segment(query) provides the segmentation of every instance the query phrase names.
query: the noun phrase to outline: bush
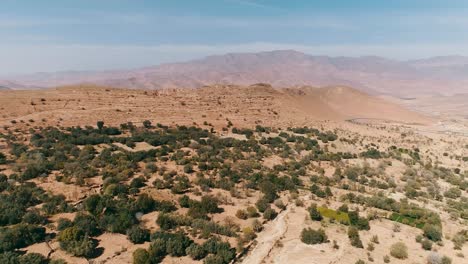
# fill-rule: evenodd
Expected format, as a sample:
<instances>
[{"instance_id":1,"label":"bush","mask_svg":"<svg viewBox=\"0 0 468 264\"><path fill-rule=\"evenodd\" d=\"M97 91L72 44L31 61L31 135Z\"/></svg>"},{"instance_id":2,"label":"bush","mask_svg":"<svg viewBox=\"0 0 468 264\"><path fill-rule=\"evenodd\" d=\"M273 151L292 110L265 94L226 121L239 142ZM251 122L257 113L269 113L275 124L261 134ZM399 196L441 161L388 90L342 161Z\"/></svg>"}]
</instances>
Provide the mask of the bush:
<instances>
[{"instance_id":1,"label":"bush","mask_svg":"<svg viewBox=\"0 0 468 264\"><path fill-rule=\"evenodd\" d=\"M127 230L127 236L130 241L135 244L139 244L149 241L150 233L148 230L140 228L138 225L133 226Z\"/></svg>"},{"instance_id":2,"label":"bush","mask_svg":"<svg viewBox=\"0 0 468 264\"><path fill-rule=\"evenodd\" d=\"M61 259L53 259L48 263L51 264L67 264L67 262L65 260Z\"/></svg>"},{"instance_id":3,"label":"bush","mask_svg":"<svg viewBox=\"0 0 468 264\"><path fill-rule=\"evenodd\" d=\"M201 246L194 243L193 242L186 250L186 254L190 256L193 260L199 260L205 258L207 254L206 250Z\"/></svg>"},{"instance_id":4,"label":"bush","mask_svg":"<svg viewBox=\"0 0 468 264\"><path fill-rule=\"evenodd\" d=\"M244 220L248 218L248 215L246 211L241 209L239 209L238 211L237 209L236 216L237 218L242 219Z\"/></svg>"},{"instance_id":5,"label":"bush","mask_svg":"<svg viewBox=\"0 0 468 264\"><path fill-rule=\"evenodd\" d=\"M92 257L95 253L96 248L97 244L96 240L92 239L86 234L81 230L74 226L66 229L61 232L58 237L58 240L62 249L75 256L80 257Z\"/></svg>"},{"instance_id":6,"label":"bush","mask_svg":"<svg viewBox=\"0 0 468 264\"><path fill-rule=\"evenodd\" d=\"M0 229L0 253L11 251L15 249L21 248L40 242L44 240L46 235L45 228L34 225L29 225L21 224L12 227L4 228Z\"/></svg>"},{"instance_id":7,"label":"bush","mask_svg":"<svg viewBox=\"0 0 468 264\"><path fill-rule=\"evenodd\" d=\"M96 219L94 216L82 213L78 213L75 218L73 222L74 226L85 233L86 234L90 236L95 236L100 234L103 232L100 229Z\"/></svg>"},{"instance_id":8,"label":"bush","mask_svg":"<svg viewBox=\"0 0 468 264\"><path fill-rule=\"evenodd\" d=\"M149 262L149 256L150 258L148 251L144 249L140 248L139 248L135 250L133 254L133 264L148 264Z\"/></svg>"},{"instance_id":9,"label":"bush","mask_svg":"<svg viewBox=\"0 0 468 264\"><path fill-rule=\"evenodd\" d=\"M185 173L190 174L194 172L193 167L192 165L188 164L186 164L183 169Z\"/></svg>"},{"instance_id":10,"label":"bush","mask_svg":"<svg viewBox=\"0 0 468 264\"><path fill-rule=\"evenodd\" d=\"M38 253L29 253L20 257L19 258L19 264L48 264L49 262L46 257Z\"/></svg>"},{"instance_id":11,"label":"bush","mask_svg":"<svg viewBox=\"0 0 468 264\"><path fill-rule=\"evenodd\" d=\"M406 245L402 242L398 242L394 244L393 244L390 249L390 255L396 258L401 259L406 259L408 256L408 249Z\"/></svg>"},{"instance_id":12,"label":"bush","mask_svg":"<svg viewBox=\"0 0 468 264\"><path fill-rule=\"evenodd\" d=\"M259 216L258 212L256 208L252 206L248 206L246 210L247 210L248 217L253 218L253 217L257 217Z\"/></svg>"},{"instance_id":13,"label":"bush","mask_svg":"<svg viewBox=\"0 0 468 264\"><path fill-rule=\"evenodd\" d=\"M270 208L269 208L265 210L263 214L263 218L267 220L272 220L277 216L277 212L274 210Z\"/></svg>"},{"instance_id":14,"label":"bush","mask_svg":"<svg viewBox=\"0 0 468 264\"><path fill-rule=\"evenodd\" d=\"M427 263L430 264L451 264L452 262L451 258L450 258L446 256L441 257L437 252L431 252L429 256L427 258Z\"/></svg>"},{"instance_id":15,"label":"bush","mask_svg":"<svg viewBox=\"0 0 468 264\"><path fill-rule=\"evenodd\" d=\"M448 198L455 199L456 199L460 197L461 197L461 190L457 187L452 187L444 193L444 196Z\"/></svg>"},{"instance_id":16,"label":"bush","mask_svg":"<svg viewBox=\"0 0 468 264\"><path fill-rule=\"evenodd\" d=\"M157 232L153 234L151 238L153 242L150 247L149 253L150 255L150 259L154 258L158 259L166 255L170 255L175 257L186 256L186 249L194 242L184 234L179 232L178 233Z\"/></svg>"},{"instance_id":17,"label":"bush","mask_svg":"<svg viewBox=\"0 0 468 264\"><path fill-rule=\"evenodd\" d=\"M258 210L259 211L263 213L269 206L269 205L268 201L264 198L260 198L256 203L257 204L255 204Z\"/></svg>"},{"instance_id":18,"label":"bush","mask_svg":"<svg viewBox=\"0 0 468 264\"><path fill-rule=\"evenodd\" d=\"M150 263L160 263L164 258L167 254L166 248L166 244L164 240L162 239L157 239L153 241L148 250L149 260L150 258Z\"/></svg>"},{"instance_id":19,"label":"bush","mask_svg":"<svg viewBox=\"0 0 468 264\"><path fill-rule=\"evenodd\" d=\"M274 202L275 206L282 210L286 209L286 207L281 199L279 199Z\"/></svg>"},{"instance_id":20,"label":"bush","mask_svg":"<svg viewBox=\"0 0 468 264\"><path fill-rule=\"evenodd\" d=\"M161 213L163 214L159 214L157 219L156 222L160 227L163 230L169 230L174 228L178 226L176 219L175 219L169 214L165 214Z\"/></svg>"},{"instance_id":21,"label":"bush","mask_svg":"<svg viewBox=\"0 0 468 264\"><path fill-rule=\"evenodd\" d=\"M468 238L468 230L463 230L454 235L454 236L452 239L452 240L454 244L454 249L458 250L462 250L461 249Z\"/></svg>"},{"instance_id":22,"label":"bush","mask_svg":"<svg viewBox=\"0 0 468 264\"><path fill-rule=\"evenodd\" d=\"M318 212L317 207L314 203L312 206L308 208L309 214L312 220L317 221L321 221L323 218L319 211Z\"/></svg>"},{"instance_id":23,"label":"bush","mask_svg":"<svg viewBox=\"0 0 468 264\"><path fill-rule=\"evenodd\" d=\"M450 264L452 263L452 259L451 258L447 256L443 256L441 260L441 264Z\"/></svg>"},{"instance_id":24,"label":"bush","mask_svg":"<svg viewBox=\"0 0 468 264\"><path fill-rule=\"evenodd\" d=\"M352 246L359 248L363 248L363 244L360 238L358 229L356 229L356 228L352 226L348 228L348 236L350 240Z\"/></svg>"},{"instance_id":25,"label":"bush","mask_svg":"<svg viewBox=\"0 0 468 264\"><path fill-rule=\"evenodd\" d=\"M0 151L0 165L3 164L7 163L6 162L6 156L2 153Z\"/></svg>"},{"instance_id":26,"label":"bush","mask_svg":"<svg viewBox=\"0 0 468 264\"><path fill-rule=\"evenodd\" d=\"M218 199L214 198L215 197L204 195L206 196L203 196L200 202L191 200L188 215L194 218L199 218L206 219L208 218L207 214L212 213L219 213L223 212L223 209L218 206L219 202Z\"/></svg>"},{"instance_id":27,"label":"bush","mask_svg":"<svg viewBox=\"0 0 468 264\"><path fill-rule=\"evenodd\" d=\"M28 212L23 216L23 222L29 224L46 224L47 222L47 218L39 213L37 210L32 210Z\"/></svg>"},{"instance_id":28,"label":"bush","mask_svg":"<svg viewBox=\"0 0 468 264\"><path fill-rule=\"evenodd\" d=\"M324 230L322 229L315 230L310 228L306 228L302 230L301 235L301 241L306 244L318 244L322 243L327 242L327 236Z\"/></svg>"},{"instance_id":29,"label":"bush","mask_svg":"<svg viewBox=\"0 0 468 264\"><path fill-rule=\"evenodd\" d=\"M440 228L434 225L429 224L425 224L423 228L424 233L424 237L425 236L429 239L436 242L436 241L440 241L442 237L442 233Z\"/></svg>"},{"instance_id":30,"label":"bush","mask_svg":"<svg viewBox=\"0 0 468 264\"><path fill-rule=\"evenodd\" d=\"M425 239L424 238L421 242L421 245L423 249L427 250L431 250L432 248L432 244L433 244L431 240Z\"/></svg>"}]
</instances>

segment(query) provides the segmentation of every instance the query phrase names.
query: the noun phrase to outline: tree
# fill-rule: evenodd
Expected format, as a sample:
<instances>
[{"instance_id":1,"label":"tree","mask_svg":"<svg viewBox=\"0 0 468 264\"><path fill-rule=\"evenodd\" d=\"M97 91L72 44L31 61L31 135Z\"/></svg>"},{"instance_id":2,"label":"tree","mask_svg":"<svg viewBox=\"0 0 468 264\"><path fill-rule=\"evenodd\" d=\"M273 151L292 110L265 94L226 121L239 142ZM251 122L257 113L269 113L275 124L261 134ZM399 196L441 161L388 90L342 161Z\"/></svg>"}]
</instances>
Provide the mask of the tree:
<instances>
[{"instance_id":1,"label":"tree","mask_svg":"<svg viewBox=\"0 0 468 264\"><path fill-rule=\"evenodd\" d=\"M406 245L402 242L398 242L394 244L393 244L390 249L390 255L396 258L401 259L406 259L408 256L408 250Z\"/></svg>"},{"instance_id":2,"label":"tree","mask_svg":"<svg viewBox=\"0 0 468 264\"><path fill-rule=\"evenodd\" d=\"M104 126L104 122L102 121L97 121L97 126L99 130L102 130Z\"/></svg>"},{"instance_id":3,"label":"tree","mask_svg":"<svg viewBox=\"0 0 468 264\"><path fill-rule=\"evenodd\" d=\"M302 230L301 235L301 241L306 244L317 244L327 242L327 235L326 235L324 230L322 229L315 230L310 228L306 228Z\"/></svg>"},{"instance_id":4,"label":"tree","mask_svg":"<svg viewBox=\"0 0 468 264\"><path fill-rule=\"evenodd\" d=\"M143 121L143 126L148 129L152 127L152 125L151 121L147 120Z\"/></svg>"},{"instance_id":5,"label":"tree","mask_svg":"<svg viewBox=\"0 0 468 264\"><path fill-rule=\"evenodd\" d=\"M319 211L318 212L316 204L312 204L314 205L311 205L308 209L311 219L315 221L321 221L323 218Z\"/></svg>"}]
</instances>

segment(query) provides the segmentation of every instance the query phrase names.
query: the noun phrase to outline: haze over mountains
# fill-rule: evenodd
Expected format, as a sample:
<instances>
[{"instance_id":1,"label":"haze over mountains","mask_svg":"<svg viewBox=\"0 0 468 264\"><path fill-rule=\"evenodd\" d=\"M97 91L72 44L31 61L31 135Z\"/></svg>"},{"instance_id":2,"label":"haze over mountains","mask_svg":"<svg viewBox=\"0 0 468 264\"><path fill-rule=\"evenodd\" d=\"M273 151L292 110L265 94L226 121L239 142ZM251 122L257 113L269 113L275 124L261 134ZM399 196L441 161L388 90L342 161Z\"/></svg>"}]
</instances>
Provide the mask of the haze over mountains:
<instances>
[{"instance_id":1,"label":"haze over mountains","mask_svg":"<svg viewBox=\"0 0 468 264\"><path fill-rule=\"evenodd\" d=\"M13 77L0 82L0 86L13 89L42 88L81 83L91 83L116 87L129 88L161 89L166 88L196 88L215 83L228 84L248 85L256 83L268 83L276 87L301 86L305 85L316 86L343 85L351 86L366 92L376 94L387 94L404 97L418 95L435 94L450 95L468 92L468 58L460 56L449 56L407 61L398 61L375 56L357 57L340 57L314 56L291 50L276 51L255 53L240 53L212 56L187 62L166 64L132 70L96 72L74 72L40 73L30 75Z\"/></svg>"}]
</instances>

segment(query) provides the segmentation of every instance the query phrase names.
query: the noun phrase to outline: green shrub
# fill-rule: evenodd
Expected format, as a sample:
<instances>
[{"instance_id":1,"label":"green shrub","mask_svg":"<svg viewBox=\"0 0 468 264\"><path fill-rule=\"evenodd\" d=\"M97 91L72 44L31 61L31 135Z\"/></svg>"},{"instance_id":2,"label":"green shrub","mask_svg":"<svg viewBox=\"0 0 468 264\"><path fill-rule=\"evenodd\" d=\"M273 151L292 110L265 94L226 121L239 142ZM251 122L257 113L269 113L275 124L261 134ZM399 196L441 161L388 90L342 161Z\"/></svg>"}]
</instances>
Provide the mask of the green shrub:
<instances>
[{"instance_id":1,"label":"green shrub","mask_svg":"<svg viewBox=\"0 0 468 264\"><path fill-rule=\"evenodd\" d=\"M58 236L58 240L62 249L63 249L74 256L81 257L92 257L96 251L97 241L91 238L81 230L74 226L75 227L70 227L62 231Z\"/></svg>"},{"instance_id":2,"label":"green shrub","mask_svg":"<svg viewBox=\"0 0 468 264\"><path fill-rule=\"evenodd\" d=\"M310 228L306 228L302 230L301 235L301 241L306 244L318 244L322 243L327 242L327 236L324 230L322 229L315 230Z\"/></svg>"},{"instance_id":3,"label":"green shrub","mask_svg":"<svg viewBox=\"0 0 468 264\"><path fill-rule=\"evenodd\" d=\"M46 231L44 227L34 225L20 224L12 227L0 228L0 253L26 247L33 244L44 241L46 235Z\"/></svg>"},{"instance_id":4,"label":"green shrub","mask_svg":"<svg viewBox=\"0 0 468 264\"><path fill-rule=\"evenodd\" d=\"M150 233L147 229L143 229L141 228L137 225L133 226L127 230L127 236L130 241L135 244L139 244L149 241Z\"/></svg>"},{"instance_id":5,"label":"green shrub","mask_svg":"<svg viewBox=\"0 0 468 264\"><path fill-rule=\"evenodd\" d=\"M436 241L440 241L442 238L442 232L440 228L434 225L429 224L425 224L423 228L424 236L425 236L429 239L436 242Z\"/></svg>"},{"instance_id":6,"label":"green shrub","mask_svg":"<svg viewBox=\"0 0 468 264\"><path fill-rule=\"evenodd\" d=\"M67 262L65 260L61 259L52 259L49 264L67 264Z\"/></svg>"},{"instance_id":7,"label":"green shrub","mask_svg":"<svg viewBox=\"0 0 468 264\"><path fill-rule=\"evenodd\" d=\"M263 214L263 218L267 220L272 220L277 216L277 212L273 209L271 208L269 208L265 210Z\"/></svg>"},{"instance_id":8,"label":"green shrub","mask_svg":"<svg viewBox=\"0 0 468 264\"><path fill-rule=\"evenodd\" d=\"M4 154L0 152L0 165L5 164L7 160L5 155Z\"/></svg>"},{"instance_id":9,"label":"green shrub","mask_svg":"<svg viewBox=\"0 0 468 264\"><path fill-rule=\"evenodd\" d=\"M199 260L205 258L206 254L207 256L207 251L201 246L194 243L193 242L186 250L186 254L192 258L194 260Z\"/></svg>"},{"instance_id":10,"label":"green shrub","mask_svg":"<svg viewBox=\"0 0 468 264\"><path fill-rule=\"evenodd\" d=\"M253 218L253 217L257 217L259 216L258 212L256 208L252 206L248 206L246 210L247 210L248 217Z\"/></svg>"},{"instance_id":11,"label":"green shrub","mask_svg":"<svg viewBox=\"0 0 468 264\"><path fill-rule=\"evenodd\" d=\"M139 248L134 251L132 256L133 258L133 264L147 264L151 263L149 261L150 256L147 250L140 248Z\"/></svg>"},{"instance_id":12,"label":"green shrub","mask_svg":"<svg viewBox=\"0 0 468 264\"><path fill-rule=\"evenodd\" d=\"M42 255L38 253L29 253L20 257L19 258L19 264L48 264L49 262L47 258Z\"/></svg>"},{"instance_id":13,"label":"green shrub","mask_svg":"<svg viewBox=\"0 0 468 264\"><path fill-rule=\"evenodd\" d=\"M312 204L308 209L311 220L317 221L321 221L323 218L321 214L318 210L316 204Z\"/></svg>"}]
</instances>

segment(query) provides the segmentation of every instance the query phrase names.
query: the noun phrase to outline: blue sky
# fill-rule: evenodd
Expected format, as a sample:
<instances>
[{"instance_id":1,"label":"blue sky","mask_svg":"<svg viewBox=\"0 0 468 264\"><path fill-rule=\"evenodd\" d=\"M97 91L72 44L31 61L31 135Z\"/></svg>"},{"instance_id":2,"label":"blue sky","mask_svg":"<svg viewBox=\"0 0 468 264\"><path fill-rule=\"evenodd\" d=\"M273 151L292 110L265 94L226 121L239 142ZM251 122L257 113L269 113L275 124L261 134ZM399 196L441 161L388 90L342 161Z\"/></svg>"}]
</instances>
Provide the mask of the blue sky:
<instances>
[{"instance_id":1,"label":"blue sky","mask_svg":"<svg viewBox=\"0 0 468 264\"><path fill-rule=\"evenodd\" d=\"M180 61L216 54L231 52L250 52L281 49L293 49L316 55L347 56L377 55L400 59L406 59L455 54L468 55L468 1L394 0L315 1L311 0L96 0L0 0L0 75L46 71L79 70L99 70L140 67L167 62Z\"/></svg>"}]
</instances>

